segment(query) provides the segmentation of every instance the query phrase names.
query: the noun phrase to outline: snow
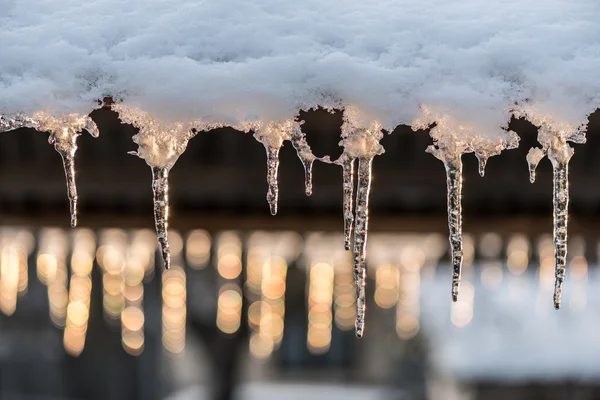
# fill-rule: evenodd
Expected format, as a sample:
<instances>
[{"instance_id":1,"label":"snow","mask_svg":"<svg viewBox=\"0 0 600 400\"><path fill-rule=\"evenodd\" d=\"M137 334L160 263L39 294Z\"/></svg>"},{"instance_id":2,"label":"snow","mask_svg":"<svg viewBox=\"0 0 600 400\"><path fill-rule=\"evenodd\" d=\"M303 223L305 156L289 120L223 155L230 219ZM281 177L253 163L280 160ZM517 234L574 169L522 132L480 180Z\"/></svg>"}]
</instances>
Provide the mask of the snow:
<instances>
[{"instance_id":1,"label":"snow","mask_svg":"<svg viewBox=\"0 0 600 400\"><path fill-rule=\"evenodd\" d=\"M0 20L0 114L45 112L86 114L107 94L131 108L140 108L163 124L181 123L185 126L199 120L230 125L254 122L289 121L301 110L319 105L330 107L354 107L355 126L368 126L373 120L390 132L395 126L423 120L422 109L435 110L432 117L441 121L446 115L479 136L494 139L506 137L503 130L513 109L520 108L533 118L549 119L575 127L585 123L587 115L598 106L600 51L600 34L597 28L600 6L596 0L501 0L491 3L485 0L379 0L343 3L302 0L290 3L271 0L242 1L150 0L92 0L85 2L73 0L4 0Z\"/></svg>"}]
</instances>

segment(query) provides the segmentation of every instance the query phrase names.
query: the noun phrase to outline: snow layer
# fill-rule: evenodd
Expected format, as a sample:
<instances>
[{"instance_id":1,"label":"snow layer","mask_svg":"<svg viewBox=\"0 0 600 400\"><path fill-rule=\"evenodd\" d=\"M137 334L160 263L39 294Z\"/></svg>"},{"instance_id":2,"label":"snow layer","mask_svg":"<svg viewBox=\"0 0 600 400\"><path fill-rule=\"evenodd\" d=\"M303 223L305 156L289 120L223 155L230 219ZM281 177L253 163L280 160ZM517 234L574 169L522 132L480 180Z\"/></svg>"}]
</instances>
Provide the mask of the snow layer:
<instances>
[{"instance_id":1,"label":"snow layer","mask_svg":"<svg viewBox=\"0 0 600 400\"><path fill-rule=\"evenodd\" d=\"M292 119L300 109L319 105L355 108L357 121L377 121L385 129L420 118L421 107L436 111L434 117L447 114L479 135L503 140L505 133L502 129L516 104L527 109L527 115L577 126L586 122L586 115L598 106L600 51L600 3L596 0L495 0L385 0L334 2L299 0L295 2L227 0L221 1L173 0L3 0L0 18L0 114L44 112L52 113L89 113L95 101L109 94L132 109L138 107L163 124L179 122L185 126L198 120L236 125L253 121L283 121Z\"/></svg>"}]
</instances>

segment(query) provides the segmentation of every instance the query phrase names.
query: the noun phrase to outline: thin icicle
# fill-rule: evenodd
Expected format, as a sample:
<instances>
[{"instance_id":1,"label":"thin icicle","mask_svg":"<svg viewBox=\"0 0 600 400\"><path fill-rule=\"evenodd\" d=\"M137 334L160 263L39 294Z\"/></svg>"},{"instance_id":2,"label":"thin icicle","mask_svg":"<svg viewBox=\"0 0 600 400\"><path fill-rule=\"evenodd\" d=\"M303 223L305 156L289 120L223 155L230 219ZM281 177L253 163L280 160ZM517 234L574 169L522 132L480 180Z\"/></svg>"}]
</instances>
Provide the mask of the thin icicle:
<instances>
[{"instance_id":1,"label":"thin icicle","mask_svg":"<svg viewBox=\"0 0 600 400\"><path fill-rule=\"evenodd\" d=\"M344 224L344 246L346 250L350 250L351 241L354 221L353 208L354 173L355 158L343 157L341 163L343 171L343 202Z\"/></svg>"},{"instance_id":2,"label":"thin icicle","mask_svg":"<svg viewBox=\"0 0 600 400\"><path fill-rule=\"evenodd\" d=\"M440 148L433 146L428 146L427 151L443 162L446 170L447 180L447 203L449 234L449 240L451 248L452 268L452 299L455 303L458 299L460 283L463 256L462 241L462 209L461 202L462 180L462 166L461 153Z\"/></svg>"},{"instance_id":3,"label":"thin icicle","mask_svg":"<svg viewBox=\"0 0 600 400\"><path fill-rule=\"evenodd\" d=\"M305 134L304 134L299 127L293 130L290 136L290 140L297 153L297 155L303 165L305 173L305 192L307 196L312 195L312 171L314 162L316 158L312 152L311 149L306 140Z\"/></svg>"},{"instance_id":4,"label":"thin icicle","mask_svg":"<svg viewBox=\"0 0 600 400\"><path fill-rule=\"evenodd\" d=\"M485 170L488 159L488 157L476 153L476 156L478 160L478 171L480 176L483 177L484 177L485 173Z\"/></svg>"},{"instance_id":5,"label":"thin icicle","mask_svg":"<svg viewBox=\"0 0 600 400\"><path fill-rule=\"evenodd\" d=\"M278 206L278 194L279 194L277 177L279 164L279 152L285 140L289 140L292 144L303 166L305 174L305 192L309 197L312 193L312 171L314 162L317 158L313 154L304 134L300 129L301 122L290 120L272 122L265 124L259 123L255 125L251 124L245 128L255 130L254 137L265 146L267 157L267 180L268 186L267 199L270 209L272 215L276 215Z\"/></svg>"},{"instance_id":6,"label":"thin icicle","mask_svg":"<svg viewBox=\"0 0 600 400\"><path fill-rule=\"evenodd\" d=\"M554 305L555 309L560 309L561 300L562 284L564 280L567 250L567 231L568 209L569 196L568 185L568 158L567 161L550 158L553 165L553 232L555 248L555 276ZM569 157L573 155L573 150L569 147L571 151Z\"/></svg>"},{"instance_id":7,"label":"thin icicle","mask_svg":"<svg viewBox=\"0 0 600 400\"><path fill-rule=\"evenodd\" d=\"M568 185L568 164L574 153L574 149L566 142L581 143L586 143L585 133L578 127L568 124L562 124L543 118L527 115L532 122L539 126L538 133L538 141L543 148L532 148L527 155L527 161L529 168L531 182L535 182L535 169L542 158L547 155L553 166L553 232L555 263L555 284L553 300L555 309L559 309L561 304L562 286L564 281L567 251L567 229L569 196Z\"/></svg>"},{"instance_id":8,"label":"thin icicle","mask_svg":"<svg viewBox=\"0 0 600 400\"><path fill-rule=\"evenodd\" d=\"M340 143L344 148L342 155L334 163L343 167L344 189L344 219L345 241L348 245L351 235L353 218L355 223L354 236L354 273L356 292L356 312L355 331L356 337L360 338L364 335L366 307L366 252L368 233L369 198L372 174L372 164L374 157L384 153L384 149L379 142L383 136L381 125L377 122L371 122L365 126L356 109L345 109L344 120L342 127L342 139ZM355 215L352 219L352 198L354 162L358 158L358 171ZM322 160L328 162L328 158Z\"/></svg>"},{"instance_id":9,"label":"thin icicle","mask_svg":"<svg viewBox=\"0 0 600 400\"><path fill-rule=\"evenodd\" d=\"M137 151L128 152L145 160L152 170L152 180L155 226L163 260L167 269L170 267L170 254L168 238L168 215L169 211L168 192L168 174L180 156L185 150L190 139L194 137L198 132L220 127L220 124L210 124L202 121L172 122L161 121L156 119L141 109L128 107L122 104L113 104L111 108L119 113L119 118L125 123L131 124L140 130L132 139L138 146Z\"/></svg>"},{"instance_id":10,"label":"thin icicle","mask_svg":"<svg viewBox=\"0 0 600 400\"><path fill-rule=\"evenodd\" d=\"M530 182L534 184L536 177L536 169L538 165L541 160L545 155L544 150L537 148L531 148L528 153L526 157L527 163L528 163Z\"/></svg>"},{"instance_id":11,"label":"thin icicle","mask_svg":"<svg viewBox=\"0 0 600 400\"><path fill-rule=\"evenodd\" d=\"M278 171L280 163L279 156L279 148L265 146L267 157L267 182L268 184L267 201L269 205L271 214L276 216L278 208L278 199L279 195L278 180Z\"/></svg>"},{"instance_id":12,"label":"thin icicle","mask_svg":"<svg viewBox=\"0 0 600 400\"><path fill-rule=\"evenodd\" d=\"M34 113L33 119L37 124L36 128L50 133L48 140L53 145L55 149L61 156L66 179L67 193L70 205L70 222L72 227L77 227L77 207L78 197L75 176L75 157L77 149L77 139L85 128L93 137L98 137L98 130L96 124L87 116L83 116L79 114L70 114L58 117L42 112Z\"/></svg>"},{"instance_id":13,"label":"thin icicle","mask_svg":"<svg viewBox=\"0 0 600 400\"><path fill-rule=\"evenodd\" d=\"M447 175L447 197L448 221L450 234L449 238L452 252L452 265L453 269L452 280L452 298L455 303L458 299L463 256L462 243L462 211L461 202L462 180L462 162L460 155L455 159L444 163Z\"/></svg>"},{"instance_id":14,"label":"thin icicle","mask_svg":"<svg viewBox=\"0 0 600 400\"><path fill-rule=\"evenodd\" d=\"M358 176L356 202L356 224L354 248L354 273L356 289L356 311L355 332L358 339L363 336L364 331L366 304L366 250L368 229L369 197L371 185L372 167L373 157L366 158L360 157L358 164Z\"/></svg>"},{"instance_id":15,"label":"thin icicle","mask_svg":"<svg viewBox=\"0 0 600 400\"><path fill-rule=\"evenodd\" d=\"M152 179L153 201L155 224L157 236L166 270L170 268L170 249L168 239L168 220L169 210L168 187L168 179L169 169L162 167L152 167Z\"/></svg>"},{"instance_id":16,"label":"thin icicle","mask_svg":"<svg viewBox=\"0 0 600 400\"><path fill-rule=\"evenodd\" d=\"M354 166L356 158L348 155L345 150L340 157L336 161L331 161L329 155L318 159L319 160L325 163L338 165L342 167L343 187L343 208L344 230L344 246L345 250L350 250L354 221L353 199L354 191L354 177L355 173Z\"/></svg>"},{"instance_id":17,"label":"thin icicle","mask_svg":"<svg viewBox=\"0 0 600 400\"><path fill-rule=\"evenodd\" d=\"M76 136L72 136L73 144L67 151L57 150L61 156L66 179L67 193L70 205L70 215L71 221L70 223L73 228L77 226L77 205L78 197L75 176L75 155L77 147L76 142ZM53 143L51 135L50 137L50 142Z\"/></svg>"}]
</instances>

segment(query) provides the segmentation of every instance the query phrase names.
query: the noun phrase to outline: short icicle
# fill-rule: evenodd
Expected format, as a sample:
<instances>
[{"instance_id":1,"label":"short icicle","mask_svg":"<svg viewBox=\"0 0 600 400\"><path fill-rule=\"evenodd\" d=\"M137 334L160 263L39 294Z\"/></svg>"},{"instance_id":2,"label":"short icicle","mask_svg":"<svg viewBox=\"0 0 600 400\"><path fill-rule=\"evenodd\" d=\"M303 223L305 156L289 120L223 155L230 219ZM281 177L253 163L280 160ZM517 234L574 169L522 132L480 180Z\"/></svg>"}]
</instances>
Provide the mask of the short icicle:
<instances>
[{"instance_id":1,"label":"short icicle","mask_svg":"<svg viewBox=\"0 0 600 400\"><path fill-rule=\"evenodd\" d=\"M152 167L152 178L153 200L155 224L157 236L161 251L162 256L166 269L169 269L171 264L170 253L170 249L168 239L168 218L169 210L168 187L168 179L169 169L164 167Z\"/></svg>"},{"instance_id":2,"label":"short icicle","mask_svg":"<svg viewBox=\"0 0 600 400\"><path fill-rule=\"evenodd\" d=\"M531 183L534 183L536 178L536 169L538 165L541 160L545 155L544 150L537 148L531 148L528 153L526 157L527 162L529 170L529 179Z\"/></svg>"},{"instance_id":3,"label":"short icicle","mask_svg":"<svg viewBox=\"0 0 600 400\"><path fill-rule=\"evenodd\" d=\"M78 197L75 176L75 160L76 144L72 149L66 152L59 152L61 156L65 173L67 189L67 193L70 205L70 209L71 227L75 228L77 225L77 205Z\"/></svg>"},{"instance_id":4,"label":"short icicle","mask_svg":"<svg viewBox=\"0 0 600 400\"><path fill-rule=\"evenodd\" d=\"M279 193L278 182L278 171L280 163L279 156L279 152L280 148L265 146L267 157L267 182L268 184L267 201L269 205L271 214L276 215L277 214Z\"/></svg>"},{"instance_id":5,"label":"short icicle","mask_svg":"<svg viewBox=\"0 0 600 400\"><path fill-rule=\"evenodd\" d=\"M366 251L368 227L368 208L372 171L372 157L365 158L361 156L358 163L358 177L356 201L356 220L354 250L354 273L356 289L356 317L355 328L356 336L360 339L363 335L364 331L366 304L365 285L366 287Z\"/></svg>"},{"instance_id":6,"label":"short icicle","mask_svg":"<svg viewBox=\"0 0 600 400\"><path fill-rule=\"evenodd\" d=\"M312 196L312 171L314 162L317 158L313 154L306 140L305 134L298 128L293 131L290 136L290 140L297 153L297 155L303 165L305 174L305 192L307 196Z\"/></svg>"},{"instance_id":7,"label":"short icicle","mask_svg":"<svg viewBox=\"0 0 600 400\"><path fill-rule=\"evenodd\" d=\"M484 177L485 173L485 169L487 164L488 158L484 156L480 155L476 155L478 160L478 171L480 176L483 177Z\"/></svg>"}]
</instances>

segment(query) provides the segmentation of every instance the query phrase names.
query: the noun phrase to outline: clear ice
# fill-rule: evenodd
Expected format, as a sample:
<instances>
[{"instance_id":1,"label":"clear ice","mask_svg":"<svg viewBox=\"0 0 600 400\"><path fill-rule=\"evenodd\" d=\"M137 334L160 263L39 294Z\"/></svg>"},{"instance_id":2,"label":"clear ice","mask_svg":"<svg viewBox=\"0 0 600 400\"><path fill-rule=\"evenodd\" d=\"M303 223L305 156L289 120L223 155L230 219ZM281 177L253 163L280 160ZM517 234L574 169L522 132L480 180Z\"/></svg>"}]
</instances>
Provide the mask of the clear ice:
<instances>
[{"instance_id":1,"label":"clear ice","mask_svg":"<svg viewBox=\"0 0 600 400\"><path fill-rule=\"evenodd\" d=\"M169 211L168 188L168 179L169 169L164 167L152 167L152 178L153 202L155 225L158 242L160 246L162 256L166 269L169 269L171 264L170 249L168 239L168 217Z\"/></svg>"},{"instance_id":2,"label":"clear ice","mask_svg":"<svg viewBox=\"0 0 600 400\"><path fill-rule=\"evenodd\" d=\"M568 164L574 153L574 149L566 141L577 143L585 143L585 135L578 129L565 130L552 128L554 127L544 122L539 125L538 142L542 145L542 149L538 148L531 148L527 156L527 161L529 169L531 182L535 182L535 169L542 158L547 155L553 166L553 231L555 262L555 283L553 300L555 309L559 309L561 304L562 286L564 281L567 251L567 230L569 197L568 182Z\"/></svg>"},{"instance_id":3,"label":"clear ice","mask_svg":"<svg viewBox=\"0 0 600 400\"><path fill-rule=\"evenodd\" d=\"M133 136L133 141L138 145L138 149L128 153L143 158L151 168L152 172L153 205L157 237L165 267L170 269L170 249L168 239L168 217L169 211L168 188L168 176L171 169L175 164L180 155L184 152L190 139L200 131L216 128L222 126L217 124L208 124L201 121L166 123L157 120L139 108L132 108L119 104L113 104L112 109L119 113L119 118L124 122L132 125L139 129L138 133Z\"/></svg>"},{"instance_id":4,"label":"clear ice","mask_svg":"<svg viewBox=\"0 0 600 400\"><path fill-rule=\"evenodd\" d=\"M355 159L347 156L343 156L337 161L342 168L343 172L343 208L344 230L344 246L345 250L350 250L351 246L351 241L354 221L353 206L354 173L354 169Z\"/></svg>"},{"instance_id":5,"label":"clear ice","mask_svg":"<svg viewBox=\"0 0 600 400\"><path fill-rule=\"evenodd\" d=\"M462 238L462 209L461 202L462 180L462 161L460 152L450 151L445 148L438 148L434 146L428 146L427 151L443 162L446 170L447 182L447 203L449 234L449 240L451 248L452 258L452 299L455 303L458 299L463 257Z\"/></svg>"},{"instance_id":6,"label":"clear ice","mask_svg":"<svg viewBox=\"0 0 600 400\"><path fill-rule=\"evenodd\" d=\"M269 205L271 214L275 215L277 214L279 193L278 182L278 171L280 163L279 156L279 148L265 146L267 155L267 182L268 184L267 201Z\"/></svg>"},{"instance_id":7,"label":"clear ice","mask_svg":"<svg viewBox=\"0 0 600 400\"><path fill-rule=\"evenodd\" d=\"M75 176L75 156L77 149L77 138L80 136L83 129L87 130L93 137L98 137L99 132L94 122L87 116L79 114L69 114L61 116L56 116L48 114L44 112L38 112L33 115L36 129L49 132L50 135L48 139L49 143L54 145L55 150L61 155L66 178L67 192L70 204L70 209L71 227L77 227L77 205L78 197Z\"/></svg>"},{"instance_id":8,"label":"clear ice","mask_svg":"<svg viewBox=\"0 0 600 400\"><path fill-rule=\"evenodd\" d=\"M279 191L278 184L279 152L285 140L290 141L303 165L305 176L305 192L308 197L312 194L312 171L314 162L317 158L313 154L300 127L301 123L293 120L289 120L281 122L271 122L267 124L259 124L250 128L255 130L254 136L258 141L264 145L267 157L267 181L268 185L267 200L272 215L277 215Z\"/></svg>"},{"instance_id":9,"label":"clear ice","mask_svg":"<svg viewBox=\"0 0 600 400\"><path fill-rule=\"evenodd\" d=\"M373 123L367 128L358 127L346 120L342 126L342 138L340 145L344 147L343 153L337 160L332 162L327 156L319 161L340 165L343 169L344 211L344 234L345 248L349 250L353 222L355 222L354 237L354 275L356 294L356 310L355 333L358 338L362 337L364 333L366 306L366 251L368 232L369 197L372 177L372 163L375 156L383 154L384 150L379 141L383 136L381 126L377 123ZM352 206L354 163L358 158L358 170L355 215L352 214Z\"/></svg>"},{"instance_id":10,"label":"clear ice","mask_svg":"<svg viewBox=\"0 0 600 400\"><path fill-rule=\"evenodd\" d=\"M23 114L17 114L9 116L5 115L0 115L0 133L24 127L34 128L37 127L37 122L33 119Z\"/></svg>"},{"instance_id":11,"label":"clear ice","mask_svg":"<svg viewBox=\"0 0 600 400\"><path fill-rule=\"evenodd\" d=\"M356 205L356 223L354 247L354 273L356 289L356 307L357 311L355 325L355 331L358 338L362 337L364 333L365 316L366 306L365 302L366 298L366 250L368 229L369 199L371 184L373 156L366 158L362 157L358 159L358 175Z\"/></svg>"},{"instance_id":12,"label":"clear ice","mask_svg":"<svg viewBox=\"0 0 600 400\"><path fill-rule=\"evenodd\" d=\"M462 181L462 155L466 153L474 153L478 160L478 172L483 178L488 159L493 156L498 155L504 150L518 148L519 138L516 133L500 126L492 127L492 134L481 135L482 131L490 129L490 127L483 128L456 120L443 109L430 108L421 106L421 114L412 124L412 130L429 130L434 143L425 150L444 163L447 180L447 203L449 234L449 240L451 248L452 268L452 286L451 293L453 301L458 301L463 256L462 233L462 208L461 203Z\"/></svg>"},{"instance_id":13,"label":"clear ice","mask_svg":"<svg viewBox=\"0 0 600 400\"><path fill-rule=\"evenodd\" d=\"M306 140L305 134L299 128L293 130L291 134L290 140L299 158L303 165L305 173L305 192L307 196L312 195L312 171L314 162L316 158L312 152L311 149Z\"/></svg>"}]
</instances>

